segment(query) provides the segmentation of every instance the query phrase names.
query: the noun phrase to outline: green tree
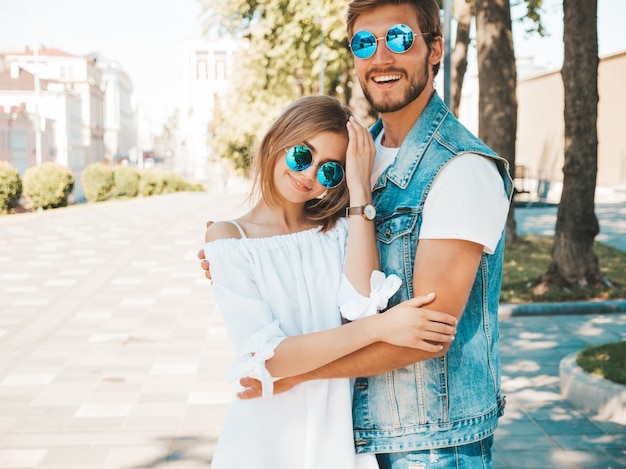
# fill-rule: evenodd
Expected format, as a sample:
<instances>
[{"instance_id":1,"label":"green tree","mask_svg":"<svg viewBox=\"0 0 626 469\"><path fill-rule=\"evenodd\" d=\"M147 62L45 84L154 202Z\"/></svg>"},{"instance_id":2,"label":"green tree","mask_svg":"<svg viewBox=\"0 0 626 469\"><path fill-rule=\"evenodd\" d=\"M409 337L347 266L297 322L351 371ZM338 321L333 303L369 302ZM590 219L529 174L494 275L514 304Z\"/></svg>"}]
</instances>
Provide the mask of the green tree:
<instances>
[{"instance_id":1,"label":"green tree","mask_svg":"<svg viewBox=\"0 0 626 469\"><path fill-rule=\"evenodd\" d=\"M467 67L467 61L470 39L471 22L474 14L474 0L455 0L454 6L457 23L456 37L451 59L452 64L451 77L451 97L450 104L451 110L458 118L461 98L462 85Z\"/></svg>"},{"instance_id":2,"label":"green tree","mask_svg":"<svg viewBox=\"0 0 626 469\"><path fill-rule=\"evenodd\" d=\"M563 190L558 208L552 257L548 270L538 281L537 290L570 288L583 288L601 285L606 282L600 270L598 260L593 250L593 242L599 231L594 202L596 185L597 167L598 63L597 10L597 0L563 0L564 20L564 58L562 70L565 103L564 110L565 134L563 180Z\"/></svg>"},{"instance_id":3,"label":"green tree","mask_svg":"<svg viewBox=\"0 0 626 469\"><path fill-rule=\"evenodd\" d=\"M540 15L543 0L520 0L512 3L508 0L455 0L455 9L457 20L457 33L452 59L451 110L458 116L469 47L472 15L476 15L476 33L478 54L479 82L479 137L499 154L508 160L511 174L515 174L515 145L517 129L517 101L516 96L517 74L512 37L512 27L511 6L524 5L526 13L516 20L527 23L527 33L545 34ZM515 242L517 238L514 205L511 204L507 222L506 234L507 242Z\"/></svg>"},{"instance_id":4,"label":"green tree","mask_svg":"<svg viewBox=\"0 0 626 469\"><path fill-rule=\"evenodd\" d=\"M475 0L479 81L479 137L490 147L509 162L511 173L515 170L515 150L517 127L517 99L516 95L517 77L512 37L511 10L509 0ZM506 238L509 243L516 240L516 229L513 204L507 220Z\"/></svg>"},{"instance_id":5,"label":"green tree","mask_svg":"<svg viewBox=\"0 0 626 469\"><path fill-rule=\"evenodd\" d=\"M288 103L301 96L319 93L323 85L325 94L336 96L348 103L351 95L351 59L347 46L344 18L348 0L309 1L305 0L199 0L206 15L213 20L205 26L207 33L228 35L241 38L246 45L243 53L238 56L234 67L233 82L236 93L228 100L219 104L216 121L211 129L215 137L212 143L217 154L230 157L237 168L246 170L249 162L248 149L266 129L269 124Z\"/></svg>"},{"instance_id":6,"label":"green tree","mask_svg":"<svg viewBox=\"0 0 626 469\"><path fill-rule=\"evenodd\" d=\"M451 109L458 118L464 77L467 65L467 58L471 41L470 33L472 20L475 13L475 0L455 0L454 5L454 15L457 21L457 27L454 47L452 51L451 90L452 94L451 103ZM515 20L527 24L526 31L529 35L536 33L542 36L546 33L541 20L541 11L543 0L513 0L510 7L515 7L520 5L524 5L525 13L521 16Z\"/></svg>"}]
</instances>

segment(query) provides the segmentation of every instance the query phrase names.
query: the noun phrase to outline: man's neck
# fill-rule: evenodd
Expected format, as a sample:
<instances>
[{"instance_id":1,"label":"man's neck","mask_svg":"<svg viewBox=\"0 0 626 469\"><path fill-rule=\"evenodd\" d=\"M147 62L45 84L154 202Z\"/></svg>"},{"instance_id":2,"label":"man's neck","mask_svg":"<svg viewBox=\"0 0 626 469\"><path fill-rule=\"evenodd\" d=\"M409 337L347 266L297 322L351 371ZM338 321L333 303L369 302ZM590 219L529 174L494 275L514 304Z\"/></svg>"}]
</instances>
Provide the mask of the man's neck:
<instances>
[{"instance_id":1,"label":"man's neck","mask_svg":"<svg viewBox=\"0 0 626 469\"><path fill-rule=\"evenodd\" d=\"M383 123L384 134L382 144L387 147L394 148L400 147L406 137L423 112L434 92L434 87L428 86L420 95L417 99L413 101L400 110L393 112L381 114L381 118Z\"/></svg>"}]
</instances>

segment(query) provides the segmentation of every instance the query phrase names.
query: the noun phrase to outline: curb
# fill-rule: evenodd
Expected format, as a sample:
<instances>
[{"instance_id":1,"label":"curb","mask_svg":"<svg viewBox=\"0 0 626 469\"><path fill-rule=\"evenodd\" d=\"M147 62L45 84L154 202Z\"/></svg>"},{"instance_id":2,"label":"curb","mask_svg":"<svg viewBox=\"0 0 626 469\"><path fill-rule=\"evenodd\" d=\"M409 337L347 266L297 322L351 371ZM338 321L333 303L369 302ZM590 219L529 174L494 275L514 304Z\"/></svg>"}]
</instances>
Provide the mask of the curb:
<instances>
[{"instance_id":1,"label":"curb","mask_svg":"<svg viewBox=\"0 0 626 469\"><path fill-rule=\"evenodd\" d=\"M575 407L582 410L594 412L599 417L626 426L626 386L618 384L588 373L577 365L576 360L579 351L566 356L561 360L559 370L561 395Z\"/></svg>"},{"instance_id":2,"label":"curb","mask_svg":"<svg viewBox=\"0 0 626 469\"><path fill-rule=\"evenodd\" d=\"M580 301L564 302L542 303L508 304L500 304L498 312L499 317L538 316L543 315L578 315L597 314L620 313L626 313L626 299L615 299L617 300L595 301Z\"/></svg>"}]
</instances>

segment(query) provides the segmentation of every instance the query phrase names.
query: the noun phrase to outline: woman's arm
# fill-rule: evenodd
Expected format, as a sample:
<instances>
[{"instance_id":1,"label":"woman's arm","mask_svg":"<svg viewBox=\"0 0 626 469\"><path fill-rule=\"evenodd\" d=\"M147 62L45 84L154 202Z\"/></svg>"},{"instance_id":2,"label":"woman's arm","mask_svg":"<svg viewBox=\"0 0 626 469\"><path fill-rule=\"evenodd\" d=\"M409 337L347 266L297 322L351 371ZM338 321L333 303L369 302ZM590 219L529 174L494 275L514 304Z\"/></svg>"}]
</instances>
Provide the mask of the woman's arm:
<instances>
[{"instance_id":1,"label":"woman's arm","mask_svg":"<svg viewBox=\"0 0 626 469\"><path fill-rule=\"evenodd\" d=\"M273 377L288 377L303 374L319 368L376 342L384 342L395 345L435 353L443 350L443 345L453 341L456 328L456 317L447 314L419 308L434 299L434 293L406 301L382 314L365 317L342 326L318 332L287 337L277 346L273 357L266 361L266 368Z\"/></svg>"},{"instance_id":2,"label":"woman's arm","mask_svg":"<svg viewBox=\"0 0 626 469\"><path fill-rule=\"evenodd\" d=\"M364 296L370 296L370 278L372 271L379 269L378 255L375 239L374 221L359 215L351 215L349 219L349 224L344 271L345 275L357 292ZM375 148L371 133L352 117L347 125L349 140L346 158L346 179L350 195L350 207L360 207L372 202L370 178L375 154Z\"/></svg>"}]
</instances>

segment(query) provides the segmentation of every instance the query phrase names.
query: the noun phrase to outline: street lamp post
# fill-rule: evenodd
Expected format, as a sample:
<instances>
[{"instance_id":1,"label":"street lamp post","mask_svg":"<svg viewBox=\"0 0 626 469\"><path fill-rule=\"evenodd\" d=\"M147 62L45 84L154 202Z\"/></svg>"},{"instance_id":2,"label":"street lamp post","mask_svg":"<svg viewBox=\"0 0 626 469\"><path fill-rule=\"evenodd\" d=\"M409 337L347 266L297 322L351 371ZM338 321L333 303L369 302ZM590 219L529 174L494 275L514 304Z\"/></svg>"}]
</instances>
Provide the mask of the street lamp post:
<instances>
[{"instance_id":1,"label":"street lamp post","mask_svg":"<svg viewBox=\"0 0 626 469\"><path fill-rule=\"evenodd\" d=\"M34 43L33 46L33 52L34 68L33 72L34 88L34 116L35 146L36 165L39 166L42 162L42 131L45 130L45 119L42 119L41 112L40 68L39 53L38 23L35 15L29 6L25 4L24 8L31 20L31 30Z\"/></svg>"},{"instance_id":2,"label":"street lamp post","mask_svg":"<svg viewBox=\"0 0 626 469\"><path fill-rule=\"evenodd\" d=\"M42 129L44 120L42 119L40 107L41 94L40 91L39 68L39 48L37 35L35 33L34 56L34 81L35 103L35 116L34 120L36 165L38 166L42 164Z\"/></svg>"},{"instance_id":3,"label":"street lamp post","mask_svg":"<svg viewBox=\"0 0 626 469\"><path fill-rule=\"evenodd\" d=\"M449 108L451 104L451 43L452 9L452 0L444 0L444 79L444 102Z\"/></svg>"}]
</instances>

